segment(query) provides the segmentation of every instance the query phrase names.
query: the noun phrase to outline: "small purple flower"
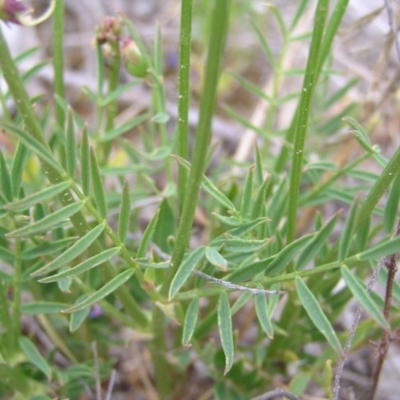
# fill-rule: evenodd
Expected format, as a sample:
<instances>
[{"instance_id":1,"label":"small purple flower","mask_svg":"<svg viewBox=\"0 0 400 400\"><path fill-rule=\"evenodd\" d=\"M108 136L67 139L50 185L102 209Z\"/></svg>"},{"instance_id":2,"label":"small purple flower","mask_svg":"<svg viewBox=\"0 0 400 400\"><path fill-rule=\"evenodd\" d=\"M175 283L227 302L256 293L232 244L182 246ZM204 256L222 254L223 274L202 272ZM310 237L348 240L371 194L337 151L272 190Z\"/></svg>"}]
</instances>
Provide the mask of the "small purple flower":
<instances>
[{"instance_id":1,"label":"small purple flower","mask_svg":"<svg viewBox=\"0 0 400 400\"><path fill-rule=\"evenodd\" d=\"M29 8L18 0L0 0L0 19L13 23L21 25L20 15L28 12Z\"/></svg>"},{"instance_id":2,"label":"small purple flower","mask_svg":"<svg viewBox=\"0 0 400 400\"><path fill-rule=\"evenodd\" d=\"M49 6L47 8L40 16L34 18L33 14L34 10L25 5L18 0L0 0L0 19L9 22L20 25L29 26L33 26L38 24L50 17L54 10L56 4L56 0L50 0Z\"/></svg>"},{"instance_id":3,"label":"small purple flower","mask_svg":"<svg viewBox=\"0 0 400 400\"><path fill-rule=\"evenodd\" d=\"M92 305L89 315L89 318L94 318L92 319L97 318L101 316L104 315L104 311L103 308L96 303Z\"/></svg>"}]
</instances>

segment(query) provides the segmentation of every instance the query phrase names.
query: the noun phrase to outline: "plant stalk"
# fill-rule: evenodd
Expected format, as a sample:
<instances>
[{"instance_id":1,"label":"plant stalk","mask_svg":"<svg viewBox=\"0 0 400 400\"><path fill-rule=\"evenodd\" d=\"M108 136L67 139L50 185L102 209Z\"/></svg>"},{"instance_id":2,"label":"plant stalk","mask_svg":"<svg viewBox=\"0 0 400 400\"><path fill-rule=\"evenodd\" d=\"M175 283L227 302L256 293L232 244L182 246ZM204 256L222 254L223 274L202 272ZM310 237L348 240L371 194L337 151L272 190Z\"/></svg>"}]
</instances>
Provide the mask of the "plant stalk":
<instances>
[{"instance_id":1,"label":"plant stalk","mask_svg":"<svg viewBox=\"0 0 400 400\"><path fill-rule=\"evenodd\" d=\"M166 278L161 289L161 296L167 297L172 280L176 273L181 263L191 235L191 230L195 211L197 203L201 180L206 167L207 154L211 137L211 124L217 98L217 89L228 27L230 4L231 0L216 0L212 14L212 21L211 30L202 97L200 101L200 111L199 122L195 137L194 152L182 214L177 234L176 243Z\"/></svg>"},{"instance_id":2,"label":"plant stalk","mask_svg":"<svg viewBox=\"0 0 400 400\"><path fill-rule=\"evenodd\" d=\"M177 139L178 140L177 151L178 155L184 159L188 159L188 140L189 128L188 117L190 101L190 64L191 42L192 8L192 0L181 1L180 41L179 50L178 92L178 116ZM178 172L179 172L178 178L179 198L182 205L186 195L186 188L188 175L186 170L183 166L179 166Z\"/></svg>"},{"instance_id":3,"label":"plant stalk","mask_svg":"<svg viewBox=\"0 0 400 400\"><path fill-rule=\"evenodd\" d=\"M65 99L64 72L64 49L63 45L64 33L64 0L56 0L56 3L53 15L53 24L52 28L53 32L53 58L54 80L54 93L62 99ZM63 129L65 125L65 114L63 109L59 103L55 101L55 112L57 125Z\"/></svg>"},{"instance_id":4,"label":"plant stalk","mask_svg":"<svg viewBox=\"0 0 400 400\"><path fill-rule=\"evenodd\" d=\"M291 172L290 175L290 185L288 201L287 241L287 243L291 243L295 239L298 207L298 202L302 172L302 165L307 128L310 111L311 103L318 74L318 65L321 64L320 57L320 51L325 23L328 12L329 0L319 0L315 16L315 20L311 45L303 84L302 92L296 118L296 122L294 128L294 141Z\"/></svg>"}]
</instances>

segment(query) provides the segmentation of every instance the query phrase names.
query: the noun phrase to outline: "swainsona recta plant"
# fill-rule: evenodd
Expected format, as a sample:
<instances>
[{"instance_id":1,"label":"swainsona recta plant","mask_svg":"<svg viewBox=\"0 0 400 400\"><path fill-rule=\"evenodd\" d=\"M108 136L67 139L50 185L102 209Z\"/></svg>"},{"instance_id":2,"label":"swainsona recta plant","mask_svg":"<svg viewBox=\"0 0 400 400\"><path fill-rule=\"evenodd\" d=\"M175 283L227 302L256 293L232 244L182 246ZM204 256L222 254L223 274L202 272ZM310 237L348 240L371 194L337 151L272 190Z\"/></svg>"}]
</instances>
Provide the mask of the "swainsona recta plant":
<instances>
[{"instance_id":1,"label":"swainsona recta plant","mask_svg":"<svg viewBox=\"0 0 400 400\"><path fill-rule=\"evenodd\" d=\"M26 77L19 69L19 59L30 56L30 51L13 58L4 34L5 25L0 31L0 69L8 90L1 94L2 116L0 126L13 147L0 152L0 398L21 399L77 398L86 390L95 399L109 398L120 389L113 384L121 373L111 351L116 347L129 348L123 331L128 329L143 354L151 354L141 368L141 382L149 398L171 399L184 398L196 388L196 398L236 399L265 398L277 394L295 399L315 389L321 396L338 398L343 364L352 344L356 349L383 335L383 343L399 319L399 289L393 264L400 247L400 238L395 228L398 217L400 149L393 150L388 159L372 141L353 107L345 116L329 111L329 122L340 128L357 149L357 156L340 164L331 161L318 131L327 117L324 111L341 100L353 82L333 94L325 90L333 71L329 54L349 1L339 0L332 6L328 0L319 0L314 11L306 0L299 2L289 22L278 6L269 5L268 18L279 28L282 53L272 50L254 9L238 0L213 0L209 5L181 0L180 33L178 50L176 124L171 124L163 64L162 29L156 27L153 41L145 40L125 14L108 16L94 28L92 47L96 71L96 89L87 84L80 92L94 114L88 122L67 96L63 48L66 19L64 0L51 1L44 16L53 18L51 63L54 74L52 93L36 107L25 81L35 78L35 70ZM231 68L234 44L230 40L241 12L255 17L245 21L271 70L272 97ZM213 119L223 111L258 137L246 162L234 162L222 142L218 151L213 143ZM225 82L234 82L258 100L269 104L264 125L256 127L229 104L222 106ZM286 51L297 41L309 48L305 64L291 73L299 75L303 85L292 93L280 94L279 88L287 72ZM125 94L140 87L150 93L148 106L121 123L119 106ZM194 21L205 23L200 86L199 93L194 94L192 41ZM0 2L0 17L9 23L24 24L28 9L15 0ZM365 310L365 320L349 329L339 321L352 298ZM291 100L297 103L284 131L273 132L279 114ZM386 283L386 294L383 298L364 282L371 276ZM36 324L51 344L51 351L43 346L37 331L27 327L26 320ZM198 119L192 141L188 111L198 107ZM372 397L381 373L379 365L371 379ZM311 19L313 27L299 35L297 29ZM361 169L365 161L377 165L373 173ZM16 110L8 110L11 98ZM340 364L334 384L334 368ZM270 149L280 142L277 152Z\"/></svg>"}]
</instances>

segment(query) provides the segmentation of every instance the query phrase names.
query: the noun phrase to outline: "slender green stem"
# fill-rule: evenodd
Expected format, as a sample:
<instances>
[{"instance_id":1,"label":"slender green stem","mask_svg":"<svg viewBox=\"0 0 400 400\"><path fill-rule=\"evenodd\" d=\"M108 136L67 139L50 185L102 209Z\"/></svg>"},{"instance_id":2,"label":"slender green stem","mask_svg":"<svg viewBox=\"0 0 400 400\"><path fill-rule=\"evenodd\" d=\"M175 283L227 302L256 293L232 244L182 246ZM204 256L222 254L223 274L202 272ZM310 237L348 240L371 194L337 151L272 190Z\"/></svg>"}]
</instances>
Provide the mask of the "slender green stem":
<instances>
[{"instance_id":1,"label":"slender green stem","mask_svg":"<svg viewBox=\"0 0 400 400\"><path fill-rule=\"evenodd\" d=\"M163 73L162 40L160 27L158 23L157 26L154 44L153 57L153 68L149 70L150 75L154 88L152 94L153 106L156 114L166 114L165 97L165 92L163 78ZM158 126L161 142L163 146L167 146L168 144L167 132L165 123L160 123ZM171 159L168 157L165 161L166 165L165 168L168 181L173 181L173 177L171 165Z\"/></svg>"},{"instance_id":2,"label":"slender green stem","mask_svg":"<svg viewBox=\"0 0 400 400\"><path fill-rule=\"evenodd\" d=\"M178 142L177 151L178 155L184 159L188 159L188 137L189 129L188 116L190 101L190 65L191 43L192 8L192 0L181 1L180 41L179 50L178 92L178 125L177 138ZM187 171L183 166L179 166L178 186L179 194L179 200L183 205L186 194L187 176Z\"/></svg>"},{"instance_id":3,"label":"slender green stem","mask_svg":"<svg viewBox=\"0 0 400 400\"><path fill-rule=\"evenodd\" d=\"M321 72L324 63L331 51L332 44L338 30L343 17L348 5L349 0L339 0L336 5L333 11L326 29L322 43L320 55L318 68L316 78L318 78Z\"/></svg>"},{"instance_id":4,"label":"slender green stem","mask_svg":"<svg viewBox=\"0 0 400 400\"><path fill-rule=\"evenodd\" d=\"M1 86L0 88L0 102L2 109L2 114L5 121L5 122L10 123L12 122L12 119L9 111L6 104L6 100L3 92Z\"/></svg>"},{"instance_id":5,"label":"slender green stem","mask_svg":"<svg viewBox=\"0 0 400 400\"><path fill-rule=\"evenodd\" d=\"M0 66L3 71L4 77L11 92L16 102L19 112L26 127L28 133L40 143L48 148L48 145L42 133L40 123L35 113L18 71L12 59L6 42L0 28ZM116 295L126 311L139 326L144 327L148 324L147 318L127 289L122 286L115 291ZM78 234L82 237L89 230L89 226L83 214L79 212L71 217L71 221ZM62 176L50 165L42 161L40 162L50 182L54 184L58 183L69 178ZM105 281L111 280L116 274L112 264L107 262L101 270ZM71 204L75 201L69 190L60 193L60 200L64 206ZM99 243L95 242L89 249L92 254L97 254L103 250Z\"/></svg>"},{"instance_id":6,"label":"slender green stem","mask_svg":"<svg viewBox=\"0 0 400 400\"><path fill-rule=\"evenodd\" d=\"M97 94L99 99L103 100L103 94L104 72L104 61L102 51L100 44L96 40L96 46L95 50L96 58L96 66L97 88ZM96 112L96 128L95 130L97 138L100 138L100 134L103 117L103 106L98 101Z\"/></svg>"},{"instance_id":7,"label":"slender green stem","mask_svg":"<svg viewBox=\"0 0 400 400\"><path fill-rule=\"evenodd\" d=\"M213 12L210 40L204 80L204 86L202 96L200 103L200 113L198 126L195 139L193 160L188 183L187 192L184 203L183 210L178 230L176 243L167 275L161 290L161 295L167 297L170 285L182 261L189 240L201 182L206 166L207 153L211 137L211 126L212 118L216 104L218 80L219 78L228 27L230 4L230 0L216 0Z\"/></svg>"},{"instance_id":8,"label":"slender green stem","mask_svg":"<svg viewBox=\"0 0 400 400\"><path fill-rule=\"evenodd\" d=\"M64 0L56 0L55 9L53 15L53 58L54 80L54 93L62 99L65 99L64 72L64 47L63 43L64 33ZM55 102L56 121L59 127L63 128L65 123L65 114L61 105Z\"/></svg>"},{"instance_id":9,"label":"slender green stem","mask_svg":"<svg viewBox=\"0 0 400 400\"><path fill-rule=\"evenodd\" d=\"M154 92L155 98L155 106L157 113L161 113L165 114L165 94L163 82L163 73L162 50L162 42L161 35L160 26L161 25L157 24L154 47L154 56L153 54L154 66L153 83L155 88ZM161 141L163 145L167 145L167 138L166 127L164 123L158 125L159 126Z\"/></svg>"},{"instance_id":10,"label":"slender green stem","mask_svg":"<svg viewBox=\"0 0 400 400\"><path fill-rule=\"evenodd\" d=\"M149 70L150 74L154 88L152 94L153 107L156 114L166 114L165 105L165 93L163 83L163 79L161 74L157 73L157 68L155 71ZM160 123L158 127L160 134L161 142L163 146L168 146L168 141L167 136L166 127L165 123ZM166 166L165 168L168 181L172 181L173 179L172 171L171 166L171 159L168 157L166 160Z\"/></svg>"},{"instance_id":11,"label":"slender green stem","mask_svg":"<svg viewBox=\"0 0 400 400\"><path fill-rule=\"evenodd\" d=\"M152 325L153 337L151 345L152 360L153 364L156 383L160 398L166 400L171 399L172 393L171 394L172 381L172 377L170 372L170 368L166 359L167 351L166 341L164 328L165 322L165 316L161 309L155 304L153 305L152 320Z\"/></svg>"},{"instance_id":12,"label":"slender green stem","mask_svg":"<svg viewBox=\"0 0 400 400\"><path fill-rule=\"evenodd\" d=\"M330 50L335 36L348 4L349 0L339 0L332 14L325 33L321 47L320 56L318 63L315 79L317 80L321 72L324 63L327 57L330 53ZM275 165L275 170L278 172L283 172L289 153L290 148L284 144ZM300 105L299 105L287 133L285 143L293 143L293 135L295 130L295 126L297 122L297 115Z\"/></svg>"},{"instance_id":13,"label":"slender green stem","mask_svg":"<svg viewBox=\"0 0 400 400\"><path fill-rule=\"evenodd\" d=\"M0 278L0 316L4 332L2 335L4 339L2 344L0 344L0 348L2 355L5 359L11 356L16 347L15 341L16 337L13 331L13 325L11 317L8 306L7 291L7 286Z\"/></svg>"},{"instance_id":14,"label":"slender green stem","mask_svg":"<svg viewBox=\"0 0 400 400\"><path fill-rule=\"evenodd\" d=\"M294 143L292 163L290 178L290 185L288 201L287 241L289 243L295 239L296 230L298 201L301 177L302 175L302 164L307 127L311 104L318 71L317 68L320 62L319 57L326 17L328 12L329 0L319 0L316 12L312 40L302 90L297 116L294 133Z\"/></svg>"},{"instance_id":15,"label":"slender green stem","mask_svg":"<svg viewBox=\"0 0 400 400\"><path fill-rule=\"evenodd\" d=\"M14 263L13 286L13 327L14 337L17 338L20 336L21 330L21 300L22 278L22 262L21 258L22 246L21 239L16 238L15 243L15 258Z\"/></svg>"},{"instance_id":16,"label":"slender green stem","mask_svg":"<svg viewBox=\"0 0 400 400\"><path fill-rule=\"evenodd\" d=\"M110 94L118 88L119 80L119 75L121 63L120 49L118 43L112 43L112 55L109 72L108 81L108 93ZM117 115L118 111L118 105L117 98L108 104L106 108L106 120L105 133L111 131L114 127L115 119ZM111 149L112 141L108 141L103 144L103 154L102 165L106 165L109 154Z\"/></svg>"}]
</instances>

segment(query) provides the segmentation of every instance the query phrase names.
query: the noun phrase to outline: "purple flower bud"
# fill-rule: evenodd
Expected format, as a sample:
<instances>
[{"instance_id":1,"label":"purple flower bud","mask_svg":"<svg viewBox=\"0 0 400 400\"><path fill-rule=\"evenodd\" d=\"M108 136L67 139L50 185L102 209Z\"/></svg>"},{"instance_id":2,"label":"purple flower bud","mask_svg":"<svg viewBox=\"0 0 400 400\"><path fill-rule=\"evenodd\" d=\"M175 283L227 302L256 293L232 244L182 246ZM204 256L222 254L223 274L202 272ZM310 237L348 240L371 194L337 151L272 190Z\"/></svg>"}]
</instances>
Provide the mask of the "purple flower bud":
<instances>
[{"instance_id":1,"label":"purple flower bud","mask_svg":"<svg viewBox=\"0 0 400 400\"><path fill-rule=\"evenodd\" d=\"M0 19L13 23L21 25L20 15L28 12L29 8L23 4L18 0L0 0Z\"/></svg>"},{"instance_id":2,"label":"purple flower bud","mask_svg":"<svg viewBox=\"0 0 400 400\"><path fill-rule=\"evenodd\" d=\"M97 318L101 316L104 315L104 311L102 307L95 303L91 308L89 315L89 318L94 318L92 319Z\"/></svg>"}]
</instances>

